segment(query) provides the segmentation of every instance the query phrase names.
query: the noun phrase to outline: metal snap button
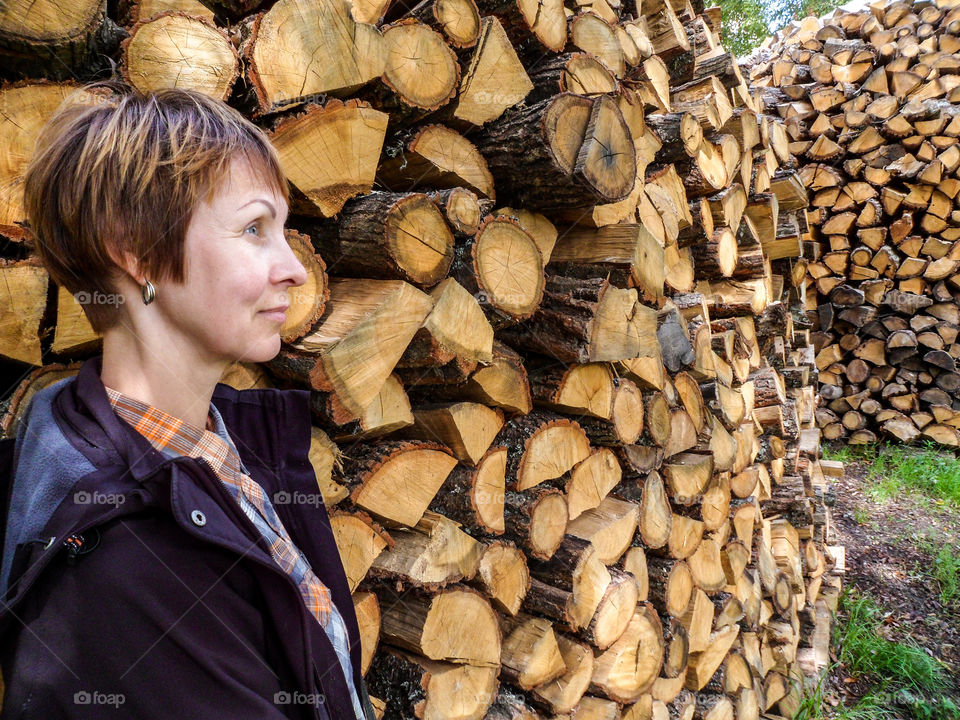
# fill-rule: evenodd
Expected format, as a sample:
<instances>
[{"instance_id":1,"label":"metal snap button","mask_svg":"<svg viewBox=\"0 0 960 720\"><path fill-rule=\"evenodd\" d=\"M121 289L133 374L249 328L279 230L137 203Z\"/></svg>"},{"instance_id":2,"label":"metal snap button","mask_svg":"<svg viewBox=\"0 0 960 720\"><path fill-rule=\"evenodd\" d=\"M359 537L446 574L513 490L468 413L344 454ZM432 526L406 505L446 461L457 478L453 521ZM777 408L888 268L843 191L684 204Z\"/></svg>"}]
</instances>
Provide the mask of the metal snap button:
<instances>
[{"instance_id":1,"label":"metal snap button","mask_svg":"<svg viewBox=\"0 0 960 720\"><path fill-rule=\"evenodd\" d=\"M193 510L191 514L191 518L194 524L198 526L204 526L206 523L206 518L204 513L198 510Z\"/></svg>"}]
</instances>

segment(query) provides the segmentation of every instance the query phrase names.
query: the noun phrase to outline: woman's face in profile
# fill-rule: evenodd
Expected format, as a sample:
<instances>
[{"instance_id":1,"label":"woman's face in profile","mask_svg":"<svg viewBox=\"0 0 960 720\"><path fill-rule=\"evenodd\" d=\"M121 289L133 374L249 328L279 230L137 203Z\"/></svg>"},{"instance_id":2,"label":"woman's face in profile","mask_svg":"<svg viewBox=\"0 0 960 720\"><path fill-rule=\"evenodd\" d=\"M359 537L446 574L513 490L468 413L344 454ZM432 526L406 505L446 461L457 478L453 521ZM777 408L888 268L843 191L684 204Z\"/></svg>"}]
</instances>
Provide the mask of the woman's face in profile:
<instances>
[{"instance_id":1,"label":"woman's face in profile","mask_svg":"<svg viewBox=\"0 0 960 720\"><path fill-rule=\"evenodd\" d=\"M265 362L276 355L280 347L280 330L285 319L284 310L290 303L286 289L306 283L306 271L285 240L284 229L288 208L282 196L244 160L234 160L227 175L209 200L198 204L189 223L185 240L185 283L177 285L165 283L158 291L158 302L184 336L195 344L199 355L227 361Z\"/></svg>"}]
</instances>

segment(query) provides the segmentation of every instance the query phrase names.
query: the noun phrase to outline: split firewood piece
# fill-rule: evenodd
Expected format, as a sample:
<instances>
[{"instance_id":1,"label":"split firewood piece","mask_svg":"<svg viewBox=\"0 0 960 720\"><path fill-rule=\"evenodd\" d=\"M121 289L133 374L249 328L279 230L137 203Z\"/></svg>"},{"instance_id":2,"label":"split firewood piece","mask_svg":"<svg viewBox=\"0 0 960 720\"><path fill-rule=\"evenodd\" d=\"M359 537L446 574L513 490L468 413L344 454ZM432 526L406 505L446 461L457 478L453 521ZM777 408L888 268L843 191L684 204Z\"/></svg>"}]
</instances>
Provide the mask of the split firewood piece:
<instances>
[{"instance_id":1,"label":"split firewood piece","mask_svg":"<svg viewBox=\"0 0 960 720\"><path fill-rule=\"evenodd\" d=\"M540 45L553 53L562 52L567 40L567 23L562 2L555 0L545 3L536 3L529 0L478 0L478 6L483 15L494 15L501 21L512 43L518 47L522 46L532 36L536 37Z\"/></svg>"},{"instance_id":2,"label":"split firewood piece","mask_svg":"<svg viewBox=\"0 0 960 720\"><path fill-rule=\"evenodd\" d=\"M23 176L33 152L37 136L50 117L57 109L78 87L71 83L20 83L0 88L0 140L3 144L5 161L0 168L0 232L9 237L23 237L23 228L17 224L26 220L23 204ZM0 25L13 18L17 11L12 10L0 20ZM81 93L74 97L80 102L96 99ZM5 303L3 307L14 307Z\"/></svg>"},{"instance_id":3,"label":"split firewood piece","mask_svg":"<svg viewBox=\"0 0 960 720\"><path fill-rule=\"evenodd\" d=\"M530 70L534 89L526 99L527 104L532 104L562 92L570 92L580 95L592 96L616 92L618 86L617 79L608 67L596 56L588 52L574 52L560 54L545 58Z\"/></svg>"},{"instance_id":4,"label":"split firewood piece","mask_svg":"<svg viewBox=\"0 0 960 720\"><path fill-rule=\"evenodd\" d=\"M561 477L590 455L591 450L588 438L576 422L542 410L538 410L526 415L515 417L507 422L494 441L494 445L507 447L508 452L507 471L508 485L511 489L521 492L534 487L545 481L554 480Z\"/></svg>"},{"instance_id":5,"label":"split firewood piece","mask_svg":"<svg viewBox=\"0 0 960 720\"><path fill-rule=\"evenodd\" d=\"M338 275L405 280L424 288L433 286L446 276L453 260L454 237L439 209L429 197L420 193L376 192L348 201L337 219L311 225L314 243L330 268L335 268Z\"/></svg>"},{"instance_id":6,"label":"split firewood piece","mask_svg":"<svg viewBox=\"0 0 960 720\"><path fill-rule=\"evenodd\" d=\"M330 516L330 523L351 592L355 590L366 575L376 558L393 542L391 537L365 513L351 513L340 511L333 511Z\"/></svg>"},{"instance_id":7,"label":"split firewood piece","mask_svg":"<svg viewBox=\"0 0 960 720\"><path fill-rule=\"evenodd\" d=\"M674 163L676 171L681 178L688 198L693 199L713 194L727 186L731 179L728 175L724 162L721 147L705 139L694 157L682 159Z\"/></svg>"},{"instance_id":8,"label":"split firewood piece","mask_svg":"<svg viewBox=\"0 0 960 720\"><path fill-rule=\"evenodd\" d=\"M740 630L739 626L732 625L712 633L706 651L691 654L688 665L686 679L686 688L693 691L702 689L720 666L737 637Z\"/></svg>"},{"instance_id":9,"label":"split firewood piece","mask_svg":"<svg viewBox=\"0 0 960 720\"><path fill-rule=\"evenodd\" d=\"M333 439L339 442L349 442L380 437L412 425L414 421L409 400L400 379L393 373L386 380L374 398L358 418L345 422L338 423L333 421L338 411L339 405L334 394L316 391L311 392L310 402L313 422L327 430Z\"/></svg>"},{"instance_id":10,"label":"split firewood piece","mask_svg":"<svg viewBox=\"0 0 960 720\"><path fill-rule=\"evenodd\" d=\"M45 310L49 279L47 272L37 257L32 257L19 261L0 259L0 276L4 280L0 292L0 329L0 356L32 365L42 365L42 356L40 329ZM93 302L93 293L81 290L76 296L81 303Z\"/></svg>"},{"instance_id":11,"label":"split firewood piece","mask_svg":"<svg viewBox=\"0 0 960 720\"><path fill-rule=\"evenodd\" d=\"M740 426L746 416L746 407L743 394L739 388L731 388L720 382L713 381L700 384L700 389L707 406L728 430L733 430Z\"/></svg>"},{"instance_id":12,"label":"split firewood piece","mask_svg":"<svg viewBox=\"0 0 960 720\"><path fill-rule=\"evenodd\" d=\"M501 408L508 413L527 414L532 410L532 404L527 375L519 355L513 350L495 340L493 348L493 361L488 365L477 369L470 377L466 384L455 388L450 391L458 397L472 400Z\"/></svg>"},{"instance_id":13,"label":"split firewood piece","mask_svg":"<svg viewBox=\"0 0 960 720\"><path fill-rule=\"evenodd\" d=\"M692 574L689 567L685 561L667 559L652 555L647 556L647 566L649 581L649 600L673 617L679 619L684 616L693 596L694 584Z\"/></svg>"},{"instance_id":14,"label":"split firewood piece","mask_svg":"<svg viewBox=\"0 0 960 720\"><path fill-rule=\"evenodd\" d=\"M710 437L708 448L713 455L715 471L732 471L736 460L738 447L737 442L733 435L727 431L722 422L711 413L708 419L708 423L710 430Z\"/></svg>"},{"instance_id":15,"label":"split firewood piece","mask_svg":"<svg viewBox=\"0 0 960 720\"><path fill-rule=\"evenodd\" d=\"M642 603L638 607L623 634L611 647L596 656L590 690L620 703L634 702L651 686L659 674L663 657L663 635L659 616L651 603Z\"/></svg>"},{"instance_id":16,"label":"split firewood piece","mask_svg":"<svg viewBox=\"0 0 960 720\"><path fill-rule=\"evenodd\" d=\"M695 157L700 145L703 141L703 131L695 116L689 113L670 113L666 114L650 114L645 117L645 124L655 132L661 143L661 147L654 159L655 164L664 164L673 163L684 158Z\"/></svg>"},{"instance_id":17,"label":"split firewood piece","mask_svg":"<svg viewBox=\"0 0 960 720\"><path fill-rule=\"evenodd\" d=\"M47 2L5 5L3 13L0 17L0 35L3 39L2 57L5 70L28 77L42 76L64 79L91 72L91 68L102 68L104 59L113 57L125 33L108 16L104 6L91 0L81 0L64 10L55 2Z\"/></svg>"},{"instance_id":18,"label":"split firewood piece","mask_svg":"<svg viewBox=\"0 0 960 720\"><path fill-rule=\"evenodd\" d=\"M402 431L402 436L423 440L439 442L449 448L457 459L469 465L476 466L484 456L503 424L503 413L478 403L465 402L424 406L414 409L414 424Z\"/></svg>"},{"instance_id":19,"label":"split firewood piece","mask_svg":"<svg viewBox=\"0 0 960 720\"><path fill-rule=\"evenodd\" d=\"M586 510L568 524L567 534L590 541L596 549L601 562L607 565L615 564L631 544L637 527L640 508L638 504L608 496L594 508Z\"/></svg>"},{"instance_id":20,"label":"split firewood piece","mask_svg":"<svg viewBox=\"0 0 960 720\"><path fill-rule=\"evenodd\" d=\"M177 12L166 12L136 24L123 44L124 60L122 67L124 79L143 93L147 93L166 88L185 88L199 91L221 100L226 100L240 72L240 59L226 33L204 19Z\"/></svg>"},{"instance_id":21,"label":"split firewood piece","mask_svg":"<svg viewBox=\"0 0 960 720\"><path fill-rule=\"evenodd\" d=\"M519 612L522 602L530 587L530 577L525 556L512 542L496 541L486 545L475 577L472 584L483 592L494 604L499 609L514 616Z\"/></svg>"},{"instance_id":22,"label":"split firewood piece","mask_svg":"<svg viewBox=\"0 0 960 720\"><path fill-rule=\"evenodd\" d=\"M320 255L315 253L309 237L289 229L285 232L288 243L307 273L306 283L296 287L290 287L287 292L290 307L280 332L282 342L291 343L303 337L314 327L323 313L329 294L327 283L326 267Z\"/></svg>"},{"instance_id":23,"label":"split firewood piece","mask_svg":"<svg viewBox=\"0 0 960 720\"><path fill-rule=\"evenodd\" d=\"M357 22L353 19L350 4L345 0L324 0L317 2L302 0L280 0L255 20L244 51L248 66L248 75L262 112L271 112L295 105L321 93L348 94L384 74L387 61L387 46L375 25Z\"/></svg>"},{"instance_id":24,"label":"split firewood piece","mask_svg":"<svg viewBox=\"0 0 960 720\"><path fill-rule=\"evenodd\" d=\"M713 475L714 467L712 454L704 454L692 452L684 452L672 456L669 462L664 465L663 471L674 503L688 506L699 502Z\"/></svg>"},{"instance_id":25,"label":"split firewood piece","mask_svg":"<svg viewBox=\"0 0 960 720\"><path fill-rule=\"evenodd\" d=\"M729 518L731 497L730 480L730 473L722 472L715 474L704 491L699 505L694 511L695 517L703 522L706 531L719 530Z\"/></svg>"},{"instance_id":26,"label":"split firewood piece","mask_svg":"<svg viewBox=\"0 0 960 720\"><path fill-rule=\"evenodd\" d=\"M565 364L538 357L530 357L525 364L535 405L557 412L568 414L584 414L603 419L612 417L616 387L612 370L608 363Z\"/></svg>"},{"instance_id":27,"label":"split firewood piece","mask_svg":"<svg viewBox=\"0 0 960 720\"><path fill-rule=\"evenodd\" d=\"M636 177L636 154L631 133L616 102L607 96L592 98L564 93L530 106L508 112L486 128L477 140L477 146L486 159L500 191L518 200L521 206L539 210L584 207L623 200L633 189Z\"/></svg>"},{"instance_id":28,"label":"split firewood piece","mask_svg":"<svg viewBox=\"0 0 960 720\"><path fill-rule=\"evenodd\" d=\"M673 679L685 674L689 655L689 643L687 631L677 619L670 617L664 627L664 661L661 671L661 676L667 679Z\"/></svg>"},{"instance_id":29,"label":"split firewood piece","mask_svg":"<svg viewBox=\"0 0 960 720\"><path fill-rule=\"evenodd\" d=\"M495 329L528 318L538 307L542 299L544 288L543 258L535 240L514 218L506 216L488 216L481 223L477 232L467 243L457 246L456 259L451 273L469 293L473 294Z\"/></svg>"},{"instance_id":30,"label":"split firewood piece","mask_svg":"<svg viewBox=\"0 0 960 720\"><path fill-rule=\"evenodd\" d=\"M495 200L494 183L485 159L471 142L455 131L441 125L425 125L416 130L410 139L404 142L398 155L381 163L377 171L378 180L387 187L406 190L422 187L447 188L463 187L489 200Z\"/></svg>"},{"instance_id":31,"label":"split firewood piece","mask_svg":"<svg viewBox=\"0 0 960 720\"><path fill-rule=\"evenodd\" d=\"M662 243L642 224L620 223L594 229L582 228L576 226L566 229L553 251L548 272L559 275L585 278L610 276L614 285L621 287L636 287L645 299L655 301L663 296L665 279L664 274L665 255Z\"/></svg>"},{"instance_id":32,"label":"split firewood piece","mask_svg":"<svg viewBox=\"0 0 960 720\"><path fill-rule=\"evenodd\" d=\"M340 451L337 445L319 428L311 425L311 441L308 458L315 472L319 489L323 498L324 503L329 509L348 497L349 491L333 479L333 472L340 462Z\"/></svg>"},{"instance_id":33,"label":"split firewood piece","mask_svg":"<svg viewBox=\"0 0 960 720\"><path fill-rule=\"evenodd\" d=\"M644 440L648 440L658 447L665 447L670 444L672 426L671 409L663 393L655 391L646 395L644 412L645 428Z\"/></svg>"},{"instance_id":34,"label":"split firewood piece","mask_svg":"<svg viewBox=\"0 0 960 720\"><path fill-rule=\"evenodd\" d=\"M681 401L695 427L698 434L702 432L705 426L706 416L704 409L704 400L698 384L694 378L687 372L680 372L672 380Z\"/></svg>"},{"instance_id":35,"label":"split firewood piece","mask_svg":"<svg viewBox=\"0 0 960 720\"><path fill-rule=\"evenodd\" d=\"M562 493L555 488L542 487L523 492L506 491L504 499L504 521L506 534L517 539L531 557L542 560L548 560L555 552L562 542L568 523L568 516L566 502Z\"/></svg>"},{"instance_id":36,"label":"split firewood piece","mask_svg":"<svg viewBox=\"0 0 960 720\"><path fill-rule=\"evenodd\" d=\"M430 297L403 281L346 279L333 279L330 283L330 297L324 315L315 329L288 349L284 349L267 365L272 372L323 392L332 393L336 410L332 416L333 421L340 424L361 416L378 394L410 341L432 308Z\"/></svg>"},{"instance_id":37,"label":"split firewood piece","mask_svg":"<svg viewBox=\"0 0 960 720\"><path fill-rule=\"evenodd\" d=\"M629 445L635 443L642 433L644 420L642 395L633 382L627 379L617 379L612 412L609 420L581 416L579 423L592 443L599 445Z\"/></svg>"},{"instance_id":38,"label":"split firewood piece","mask_svg":"<svg viewBox=\"0 0 960 720\"><path fill-rule=\"evenodd\" d=\"M361 648L361 674L366 675L378 650L380 630L380 608L378 599L374 593L366 591L358 591L352 594L352 598L360 632Z\"/></svg>"},{"instance_id":39,"label":"split firewood piece","mask_svg":"<svg viewBox=\"0 0 960 720\"><path fill-rule=\"evenodd\" d=\"M381 637L387 642L431 659L483 667L497 667L501 656L501 635L496 612L479 592L461 585L453 585L436 591L413 590L404 594L402 601L381 602ZM387 593L386 597L391 597L390 591L376 588L377 593Z\"/></svg>"},{"instance_id":40,"label":"split firewood piece","mask_svg":"<svg viewBox=\"0 0 960 720\"><path fill-rule=\"evenodd\" d=\"M352 447L349 454L343 456L343 466L336 479L351 489L351 501L357 506L381 518L411 527L417 524L444 481L456 464L456 460L444 446L434 443L411 441L382 441L372 445L358 444Z\"/></svg>"},{"instance_id":41,"label":"split firewood piece","mask_svg":"<svg viewBox=\"0 0 960 720\"><path fill-rule=\"evenodd\" d=\"M467 235L474 235L478 229L488 201L481 202L473 192L461 187L456 187L451 189L431 191L426 192L436 203L443 213L448 223L455 232Z\"/></svg>"},{"instance_id":42,"label":"split firewood piece","mask_svg":"<svg viewBox=\"0 0 960 720\"><path fill-rule=\"evenodd\" d=\"M426 586L443 585L473 578L477 571L484 550L482 544L459 529L456 523L439 514L427 511L413 528L396 528L390 534L394 545L375 558L368 574L368 578L396 580L407 586Z\"/></svg>"},{"instance_id":43,"label":"split firewood piece","mask_svg":"<svg viewBox=\"0 0 960 720\"><path fill-rule=\"evenodd\" d=\"M668 60L690 49L690 43L685 30L671 4L665 0L654 0L643 5L642 13L647 22L648 34L653 47L653 51L664 60Z\"/></svg>"},{"instance_id":44,"label":"split firewood piece","mask_svg":"<svg viewBox=\"0 0 960 720\"><path fill-rule=\"evenodd\" d=\"M379 27L386 53L385 68L379 83L372 87L373 102L378 108L390 113L392 121L399 125L415 122L446 104L455 96L460 77L460 69L456 55L439 32L413 17Z\"/></svg>"},{"instance_id":45,"label":"split firewood piece","mask_svg":"<svg viewBox=\"0 0 960 720\"><path fill-rule=\"evenodd\" d=\"M697 446L696 427L685 410L677 408L670 411L670 433L669 440L663 449L664 457L668 458Z\"/></svg>"},{"instance_id":46,"label":"split firewood piece","mask_svg":"<svg viewBox=\"0 0 960 720\"><path fill-rule=\"evenodd\" d=\"M421 656L391 648L384 648L375 657L366 679L371 693L384 700L388 711L399 717L418 717L424 720L445 720L449 718L483 718L495 697L498 685L496 667L491 667L433 661Z\"/></svg>"},{"instance_id":47,"label":"split firewood piece","mask_svg":"<svg viewBox=\"0 0 960 720\"><path fill-rule=\"evenodd\" d=\"M615 361L643 356L655 355L659 350L656 332L656 310L640 304L636 290L613 287L606 279L594 278L584 280L549 274L540 306L530 319L521 325L505 329L501 335L504 340L518 347L540 353L563 362L580 362Z\"/></svg>"},{"instance_id":48,"label":"split firewood piece","mask_svg":"<svg viewBox=\"0 0 960 720\"><path fill-rule=\"evenodd\" d=\"M619 639L626 630L636 608L639 595L637 585L632 575L614 568L609 568L611 579L594 615L586 629L579 635L594 647L600 650L606 649Z\"/></svg>"},{"instance_id":49,"label":"split firewood piece","mask_svg":"<svg viewBox=\"0 0 960 720\"><path fill-rule=\"evenodd\" d=\"M587 11L579 13L570 19L568 37L570 45L593 55L609 68L616 78L624 78L626 71L626 62L622 45L612 24L599 16L596 12Z\"/></svg>"},{"instance_id":50,"label":"split firewood piece","mask_svg":"<svg viewBox=\"0 0 960 720\"><path fill-rule=\"evenodd\" d=\"M525 595L523 606L531 612L541 614L560 622L573 633L588 626L595 613L611 579L610 573L600 560L593 546L587 541L567 535L549 561L530 561L530 571L532 578L530 591Z\"/></svg>"},{"instance_id":51,"label":"split firewood piece","mask_svg":"<svg viewBox=\"0 0 960 720\"><path fill-rule=\"evenodd\" d=\"M481 26L480 13L474 0L424 0L408 11L407 16L414 17L446 35L447 40L454 48L463 49L474 47L479 39ZM359 21L376 23L378 17L373 19L361 18L356 16Z\"/></svg>"},{"instance_id":52,"label":"split firewood piece","mask_svg":"<svg viewBox=\"0 0 960 720\"><path fill-rule=\"evenodd\" d=\"M598 506L612 489L621 481L622 471L613 450L606 448L597 448L592 450L590 455L575 465L571 470L564 486L568 507L569 520L574 520L585 511Z\"/></svg>"},{"instance_id":53,"label":"split firewood piece","mask_svg":"<svg viewBox=\"0 0 960 720\"><path fill-rule=\"evenodd\" d=\"M566 669L553 627L549 620L521 613L516 616L500 615L499 619L503 638L501 658L501 676L512 685L528 691L534 687L551 681L563 675Z\"/></svg>"},{"instance_id":54,"label":"split firewood piece","mask_svg":"<svg viewBox=\"0 0 960 720\"><path fill-rule=\"evenodd\" d=\"M707 593L717 592L727 584L721 561L722 550L716 541L708 537L701 540L693 554L687 560L695 585Z\"/></svg>"},{"instance_id":55,"label":"split firewood piece","mask_svg":"<svg viewBox=\"0 0 960 720\"><path fill-rule=\"evenodd\" d=\"M57 313L55 333L51 351L57 354L73 355L93 352L102 347L102 337L93 331L92 326L76 296L72 294L63 286L57 286ZM238 376L230 379L240 380ZM221 382L229 382L221 378ZM264 374L260 369L259 374Z\"/></svg>"},{"instance_id":56,"label":"split firewood piece","mask_svg":"<svg viewBox=\"0 0 960 720\"><path fill-rule=\"evenodd\" d=\"M508 108L522 101L533 86L515 50L499 20L494 17L484 17L481 26L480 37L472 53L469 63L463 72L457 97L451 113L453 120L480 126L497 119Z\"/></svg>"},{"instance_id":57,"label":"split firewood piece","mask_svg":"<svg viewBox=\"0 0 960 720\"><path fill-rule=\"evenodd\" d=\"M565 635L557 633L556 640L566 669L563 675L550 682L533 689L531 696L533 701L553 713L566 713L575 708L588 689L593 670L594 654L590 647Z\"/></svg>"},{"instance_id":58,"label":"split firewood piece","mask_svg":"<svg viewBox=\"0 0 960 720\"><path fill-rule=\"evenodd\" d=\"M291 203L294 212L333 218L350 198L370 193L374 182L378 159L387 128L388 115L358 100L343 101L331 99L322 107L310 105L304 113L282 120L271 133L271 140L278 153L283 171L294 187ZM299 200L298 193L305 197L306 201Z\"/></svg>"},{"instance_id":59,"label":"split firewood piece","mask_svg":"<svg viewBox=\"0 0 960 720\"><path fill-rule=\"evenodd\" d=\"M660 475L655 471L650 473L642 483L642 492L640 510L638 521L640 533L645 545L650 548L660 548L667 544L672 531L672 525L673 517L667 493Z\"/></svg>"},{"instance_id":60,"label":"split firewood piece","mask_svg":"<svg viewBox=\"0 0 960 720\"><path fill-rule=\"evenodd\" d=\"M731 277L736 266L738 257L737 238L728 226L722 226L715 229L712 237L706 241L692 246L693 255L699 278L712 279L720 277Z\"/></svg>"},{"instance_id":61,"label":"split firewood piece","mask_svg":"<svg viewBox=\"0 0 960 720\"><path fill-rule=\"evenodd\" d=\"M430 508L447 516L468 528L475 529L484 534L497 535L504 533L504 507L505 477L507 454L506 448L497 446L489 449L482 459L473 468L458 464L446 480L442 491L435 496Z\"/></svg>"},{"instance_id":62,"label":"split firewood piece","mask_svg":"<svg viewBox=\"0 0 960 720\"><path fill-rule=\"evenodd\" d=\"M466 372L472 372L478 363L489 363L493 358L493 331L476 299L452 278L445 278L430 293L434 307L407 347L397 366L405 369L443 366L454 361L463 366Z\"/></svg>"},{"instance_id":63,"label":"split firewood piece","mask_svg":"<svg viewBox=\"0 0 960 720\"><path fill-rule=\"evenodd\" d=\"M554 247L558 238L558 231L554 224L545 216L540 213L521 208L503 207L494 210L493 214L497 216L506 216L515 218L520 224L533 238L542 256L544 265L550 261Z\"/></svg>"}]
</instances>

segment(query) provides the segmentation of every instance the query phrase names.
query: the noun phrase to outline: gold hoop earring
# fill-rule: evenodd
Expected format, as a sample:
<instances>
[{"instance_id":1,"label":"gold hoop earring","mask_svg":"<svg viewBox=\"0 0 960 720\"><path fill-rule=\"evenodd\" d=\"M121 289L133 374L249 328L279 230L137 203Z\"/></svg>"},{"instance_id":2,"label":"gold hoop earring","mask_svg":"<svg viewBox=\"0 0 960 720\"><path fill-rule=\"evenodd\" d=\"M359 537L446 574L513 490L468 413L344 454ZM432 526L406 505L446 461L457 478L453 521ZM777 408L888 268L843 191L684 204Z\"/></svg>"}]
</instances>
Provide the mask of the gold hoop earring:
<instances>
[{"instance_id":1,"label":"gold hoop earring","mask_svg":"<svg viewBox=\"0 0 960 720\"><path fill-rule=\"evenodd\" d=\"M145 285L141 286L141 292L143 303L148 306L156 298L156 291L154 285L148 280Z\"/></svg>"}]
</instances>

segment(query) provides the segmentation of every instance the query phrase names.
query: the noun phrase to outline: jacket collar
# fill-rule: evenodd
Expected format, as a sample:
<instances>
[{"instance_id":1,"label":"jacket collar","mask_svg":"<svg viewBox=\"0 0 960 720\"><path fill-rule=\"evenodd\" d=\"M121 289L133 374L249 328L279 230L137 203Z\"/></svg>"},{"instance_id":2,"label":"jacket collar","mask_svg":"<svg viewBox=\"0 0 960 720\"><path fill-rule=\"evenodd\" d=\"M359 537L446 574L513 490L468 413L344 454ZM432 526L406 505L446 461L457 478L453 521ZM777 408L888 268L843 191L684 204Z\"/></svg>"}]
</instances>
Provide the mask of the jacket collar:
<instances>
[{"instance_id":1,"label":"jacket collar","mask_svg":"<svg viewBox=\"0 0 960 720\"><path fill-rule=\"evenodd\" d=\"M212 399L245 466L259 466L275 479L287 466L309 456L311 418L308 390L281 390L272 388L239 390L218 382ZM97 467L118 463L127 467L132 478L139 482L167 458L136 430L116 416L101 380L102 356L98 355L84 362L74 382L68 383L55 400L58 418L74 432L67 433L69 440ZM278 487L264 487L272 494Z\"/></svg>"}]
</instances>

